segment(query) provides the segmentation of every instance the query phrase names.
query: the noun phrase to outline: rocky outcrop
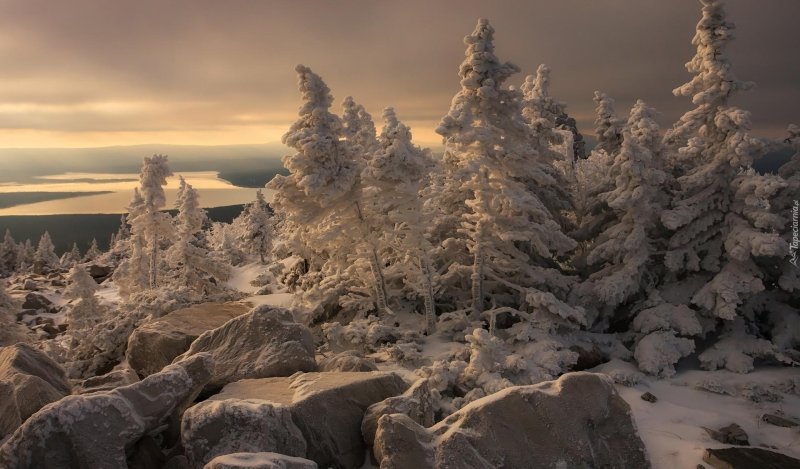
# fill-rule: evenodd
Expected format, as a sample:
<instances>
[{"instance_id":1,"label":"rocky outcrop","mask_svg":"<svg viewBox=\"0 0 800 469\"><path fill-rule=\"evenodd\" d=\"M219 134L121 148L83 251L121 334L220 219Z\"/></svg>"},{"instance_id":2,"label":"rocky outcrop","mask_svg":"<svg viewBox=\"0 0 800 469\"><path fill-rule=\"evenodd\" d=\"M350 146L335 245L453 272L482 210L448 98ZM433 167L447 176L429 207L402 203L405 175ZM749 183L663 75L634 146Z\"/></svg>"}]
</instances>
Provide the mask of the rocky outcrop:
<instances>
[{"instance_id":1,"label":"rocky outcrop","mask_svg":"<svg viewBox=\"0 0 800 469\"><path fill-rule=\"evenodd\" d=\"M643 444L636 431L629 407L616 391L612 381L606 375L578 372L564 375L558 380L530 386L511 387L471 403L427 430L404 414L383 415L379 420L374 449L382 469L396 469L413 467L458 468L472 468L589 467L617 467L646 468L650 466Z\"/></svg>"},{"instance_id":2,"label":"rocky outcrop","mask_svg":"<svg viewBox=\"0 0 800 469\"><path fill-rule=\"evenodd\" d=\"M276 452L292 456L305 457L316 462L321 467L358 468L362 465L366 448L361 433L361 425L365 412L370 405L400 394L407 388L406 384L397 374L378 372L348 372L326 373L299 373L289 378L271 378L242 380L228 385L218 394L186 411L182 424L182 441L192 468L200 468L215 456L238 452L245 444L247 452ZM295 427L306 444L303 452L297 443ZM268 435L272 428L279 429Z\"/></svg>"},{"instance_id":3,"label":"rocky outcrop","mask_svg":"<svg viewBox=\"0 0 800 469\"><path fill-rule=\"evenodd\" d=\"M399 396L390 397L369 407L365 414L361 428L364 441L372 447L375 438L378 422L383 415L404 414L423 427L431 427L434 423L435 406L431 390L431 386L428 379L420 379L411 386L406 392Z\"/></svg>"},{"instance_id":4,"label":"rocky outcrop","mask_svg":"<svg viewBox=\"0 0 800 469\"><path fill-rule=\"evenodd\" d=\"M68 396L43 408L24 423L0 449L0 467L27 469L50 467L127 468L126 450L134 448L145 435L159 431L170 417L194 399L201 388L210 377L211 359L208 354L200 354L174 365L137 383L110 391L78 396Z\"/></svg>"},{"instance_id":5,"label":"rocky outcrop","mask_svg":"<svg viewBox=\"0 0 800 469\"><path fill-rule=\"evenodd\" d=\"M159 371L168 364L172 363L174 359L188 350L192 342L205 332L221 326L231 319L247 312L248 306L241 303L205 303L174 311L154 321L142 325L131 334L128 342L126 355L130 365L141 378Z\"/></svg>"},{"instance_id":6,"label":"rocky outcrop","mask_svg":"<svg viewBox=\"0 0 800 469\"><path fill-rule=\"evenodd\" d=\"M299 371L316 371L315 351L313 338L309 329L295 321L288 310L263 304L253 309L248 313L232 319L216 329L204 333L194 341L189 349L181 358L207 352L213 356L215 363L214 373L206 389L207 393L215 391L229 383L244 379L289 376Z\"/></svg>"},{"instance_id":7,"label":"rocky outcrop","mask_svg":"<svg viewBox=\"0 0 800 469\"><path fill-rule=\"evenodd\" d=\"M378 371L377 366L373 360L366 358L357 351L346 351L323 360L320 366L320 371L333 372L363 372Z\"/></svg>"},{"instance_id":8,"label":"rocky outcrop","mask_svg":"<svg viewBox=\"0 0 800 469\"><path fill-rule=\"evenodd\" d=\"M0 438L12 431L19 425L44 406L60 399L70 393L71 387L64 370L44 353L26 344L20 343L0 349L0 406Z\"/></svg>"},{"instance_id":9,"label":"rocky outcrop","mask_svg":"<svg viewBox=\"0 0 800 469\"><path fill-rule=\"evenodd\" d=\"M288 456L280 454L267 452L260 453L238 453L216 457L203 469L318 469L317 463L306 459Z\"/></svg>"}]
</instances>

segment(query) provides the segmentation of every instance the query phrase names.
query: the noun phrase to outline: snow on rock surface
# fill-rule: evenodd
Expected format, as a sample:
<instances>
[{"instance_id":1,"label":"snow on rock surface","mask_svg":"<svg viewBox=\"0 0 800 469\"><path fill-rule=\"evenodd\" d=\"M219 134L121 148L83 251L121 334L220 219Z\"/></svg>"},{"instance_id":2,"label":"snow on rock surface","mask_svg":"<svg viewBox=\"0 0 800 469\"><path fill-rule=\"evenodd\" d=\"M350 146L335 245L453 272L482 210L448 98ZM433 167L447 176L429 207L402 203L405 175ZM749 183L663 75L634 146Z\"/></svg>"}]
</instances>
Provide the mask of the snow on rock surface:
<instances>
[{"instance_id":1,"label":"snow on rock surface","mask_svg":"<svg viewBox=\"0 0 800 469\"><path fill-rule=\"evenodd\" d=\"M247 312L247 305L240 303L203 303L172 312L152 322L147 323L141 326L132 333L128 341L127 358L129 364L141 378L159 371L165 366L173 362L176 357L188 350L192 342L205 332L221 326L231 319L241 315Z\"/></svg>"},{"instance_id":2,"label":"snow on rock surface","mask_svg":"<svg viewBox=\"0 0 800 469\"><path fill-rule=\"evenodd\" d=\"M35 469L47 467L65 467L108 468L127 467L126 451L145 435L157 431L174 412L193 400L209 378L213 363L209 354L200 354L174 365L137 383L110 391L81 396L68 396L43 408L20 427L0 449L0 466L18 469Z\"/></svg>"},{"instance_id":3,"label":"snow on rock surface","mask_svg":"<svg viewBox=\"0 0 800 469\"><path fill-rule=\"evenodd\" d=\"M16 429L18 425L47 404L56 401L69 394L71 389L64 370L44 353L26 344L19 343L15 345L0 349L0 409L0 439Z\"/></svg>"},{"instance_id":4,"label":"snow on rock surface","mask_svg":"<svg viewBox=\"0 0 800 469\"><path fill-rule=\"evenodd\" d=\"M288 456L281 454L266 452L260 453L236 453L217 457L204 467L204 469L318 469L317 464L307 459Z\"/></svg>"},{"instance_id":5,"label":"snow on rock surface","mask_svg":"<svg viewBox=\"0 0 800 469\"><path fill-rule=\"evenodd\" d=\"M365 357L357 351L345 351L322 361L320 365L320 371L331 372L364 372L377 371L378 369L374 361Z\"/></svg>"},{"instance_id":6,"label":"snow on rock surface","mask_svg":"<svg viewBox=\"0 0 800 469\"><path fill-rule=\"evenodd\" d=\"M248 379L229 384L218 394L186 411L183 420L182 440L194 468L209 459L208 455L215 455L238 451L237 447L247 446L247 451L279 451L314 460L320 467L359 468L363 463L366 448L361 435L361 424L365 412L370 405L403 392L408 385L396 374L381 372L328 372L299 374L286 378ZM302 452L296 452L298 446L289 446L286 442L293 443L294 438L287 440L287 435L294 435L294 430L280 419L286 419L298 428L306 445ZM283 429L267 438L261 431L265 426L276 427L281 425ZM259 417L267 415L275 422L265 422ZM236 433L235 440L220 435ZM285 446L275 448L275 444L282 441ZM235 422L236 428L226 426Z\"/></svg>"},{"instance_id":7,"label":"snow on rock surface","mask_svg":"<svg viewBox=\"0 0 800 469\"><path fill-rule=\"evenodd\" d=\"M206 391L214 391L230 383L243 379L289 376L299 371L315 371L317 368L313 338L309 329L295 322L290 311L286 309L263 305L230 320L216 329L205 332L191 344L188 349L178 360L203 352L210 352L215 359L215 368L212 378L206 387Z\"/></svg>"},{"instance_id":8,"label":"snow on rock surface","mask_svg":"<svg viewBox=\"0 0 800 469\"><path fill-rule=\"evenodd\" d=\"M469 468L592 467L625 467L646 468L650 466L644 445L637 434L629 406L619 395L608 377L598 374L579 372L564 375L557 380L534 385L509 388L471 403L429 429L424 428L402 414L386 415L379 419L374 451L382 469L396 469L416 467Z\"/></svg>"},{"instance_id":9,"label":"snow on rock surface","mask_svg":"<svg viewBox=\"0 0 800 469\"><path fill-rule=\"evenodd\" d=\"M374 443L378 422L383 415L398 414L403 414L424 427L429 427L434 424L435 412L435 406L432 385L428 379L418 379L403 395L391 397L370 406L367 410L361 425L362 434L366 443L370 446Z\"/></svg>"}]
</instances>

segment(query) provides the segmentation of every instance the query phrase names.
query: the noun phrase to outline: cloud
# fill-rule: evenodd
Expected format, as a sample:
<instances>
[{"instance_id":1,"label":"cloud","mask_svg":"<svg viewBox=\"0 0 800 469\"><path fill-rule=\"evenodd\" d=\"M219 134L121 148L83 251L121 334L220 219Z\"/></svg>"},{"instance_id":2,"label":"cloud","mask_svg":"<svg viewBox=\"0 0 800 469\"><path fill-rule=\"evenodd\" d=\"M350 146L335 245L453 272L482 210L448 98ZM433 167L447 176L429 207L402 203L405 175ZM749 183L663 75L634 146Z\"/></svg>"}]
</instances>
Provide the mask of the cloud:
<instances>
[{"instance_id":1,"label":"cloud","mask_svg":"<svg viewBox=\"0 0 800 469\"><path fill-rule=\"evenodd\" d=\"M244 143L273 140L293 121L299 103L293 66L299 62L310 66L327 80L338 102L350 94L378 117L385 106L395 106L401 118L414 124L415 137L426 143L439 142L432 130L458 88L457 67L463 57L463 36L469 33L478 17L488 17L496 28L497 55L518 64L524 72L511 81L517 85L543 61L553 68L553 93L566 102L585 133L591 133L592 93L597 88L615 97L622 113L639 97L660 109L662 126L667 126L692 105L686 98L674 98L670 91L688 78L683 65L693 53L690 41L701 9L695 1L576 0L548 1L510 0L501 2L408 0L393 2L365 0L272 2L196 0L113 2L101 0L29 1L0 3L0 140L3 146L77 143L85 136L88 143L120 137L119 143L142 143L158 137L167 143ZM793 45L800 42L800 30L793 25L800 11L797 0L771 0L769 9L749 0L730 0L729 10L740 37L729 50L739 77L759 81L759 88L740 100L740 104L752 110L757 131L778 137L790 121L800 121L800 66L793 58Z\"/></svg>"}]
</instances>

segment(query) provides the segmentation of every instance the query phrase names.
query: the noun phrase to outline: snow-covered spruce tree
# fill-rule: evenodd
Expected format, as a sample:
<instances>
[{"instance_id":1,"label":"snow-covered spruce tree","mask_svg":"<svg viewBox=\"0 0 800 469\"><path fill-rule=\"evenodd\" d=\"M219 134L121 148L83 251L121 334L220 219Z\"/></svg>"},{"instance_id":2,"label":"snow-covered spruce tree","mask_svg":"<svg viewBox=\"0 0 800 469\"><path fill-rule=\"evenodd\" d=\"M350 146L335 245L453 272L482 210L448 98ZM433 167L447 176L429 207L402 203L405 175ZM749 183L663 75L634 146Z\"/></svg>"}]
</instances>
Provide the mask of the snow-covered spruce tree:
<instances>
[{"instance_id":1,"label":"snow-covered spruce tree","mask_svg":"<svg viewBox=\"0 0 800 469\"><path fill-rule=\"evenodd\" d=\"M192 186L184 181L180 193L181 198L178 202L178 212L175 218L176 226L176 236L173 244L167 253L167 259L169 264L176 269L175 278L177 285L187 288L203 297L218 288L219 281L227 279L229 272L229 267L210 255L208 250L199 239L204 223L207 219L207 213L200 207L198 193Z\"/></svg>"},{"instance_id":2,"label":"snow-covered spruce tree","mask_svg":"<svg viewBox=\"0 0 800 469\"><path fill-rule=\"evenodd\" d=\"M103 252L99 249L97 241L94 237L91 242L89 247L86 252L83 259L86 262L91 262L97 259L102 256Z\"/></svg>"},{"instance_id":3,"label":"snow-covered spruce tree","mask_svg":"<svg viewBox=\"0 0 800 469\"><path fill-rule=\"evenodd\" d=\"M18 263L17 270L21 272L25 272L31 270L33 267L36 253L36 249L30 239L27 239L22 243L19 246L17 258Z\"/></svg>"},{"instance_id":4,"label":"snow-covered spruce tree","mask_svg":"<svg viewBox=\"0 0 800 469\"><path fill-rule=\"evenodd\" d=\"M633 108L617 155L611 168L611 176L615 184L614 189L600 195L615 218L588 249L587 264L598 267L589 277L591 303L614 308L656 283L654 278L648 279L648 272L652 270L652 258L657 248L654 237L658 236L658 215L662 209L663 198L660 191L667 175L659 169L658 154L659 132L654 120L655 111L640 100Z\"/></svg>"},{"instance_id":5,"label":"snow-covered spruce tree","mask_svg":"<svg viewBox=\"0 0 800 469\"><path fill-rule=\"evenodd\" d=\"M10 230L6 229L3 241L0 245L0 276L7 276L14 272L18 267L18 263L19 247L11 234Z\"/></svg>"},{"instance_id":6,"label":"snow-covered spruce tree","mask_svg":"<svg viewBox=\"0 0 800 469\"><path fill-rule=\"evenodd\" d=\"M72 249L64 253L60 259L60 266L65 269L70 269L77 264L81 262L82 257L79 249L77 243L73 243Z\"/></svg>"},{"instance_id":7,"label":"snow-covered spruce tree","mask_svg":"<svg viewBox=\"0 0 800 469\"><path fill-rule=\"evenodd\" d=\"M365 202L364 208L373 230L383 234L383 240L394 248L392 267L398 270L402 281L416 284L416 293L423 298L427 333L432 334L436 328L436 316L434 306L433 273L429 256L431 249L424 235L422 200L419 195L421 186L432 164L430 153L413 144L410 129L398 120L393 108L388 108L384 110L384 126L380 136L378 149L367 162L362 173L362 198Z\"/></svg>"},{"instance_id":8,"label":"snow-covered spruce tree","mask_svg":"<svg viewBox=\"0 0 800 469\"><path fill-rule=\"evenodd\" d=\"M351 96L345 98L342 105L343 109L342 123L343 125L343 135L351 146L356 157L368 159L378 148L378 143L375 125L371 116L362 105L356 103Z\"/></svg>"},{"instance_id":9,"label":"snow-covered spruce tree","mask_svg":"<svg viewBox=\"0 0 800 469\"><path fill-rule=\"evenodd\" d=\"M278 175L266 186L276 191L271 204L279 221L279 229L282 240L279 245L281 250L303 259L305 266L303 278L298 281L305 290L298 292L300 302L312 303L326 315L334 314L339 307L338 299L347 287L341 276L353 265L354 245L363 239L363 224L358 215L357 192L360 167L358 160L353 154L352 146L342 139L343 132L341 120L329 111L333 98L323 80L308 68L301 65L296 68L304 103L299 112L299 118L282 138L282 142L297 152L283 157L283 164L289 171L288 176ZM380 273L373 270L374 288L381 303ZM312 313L319 317L319 310Z\"/></svg>"},{"instance_id":10,"label":"snow-covered spruce tree","mask_svg":"<svg viewBox=\"0 0 800 469\"><path fill-rule=\"evenodd\" d=\"M159 256L160 244L164 239L168 239L174 230L170 214L159 211L166 205L166 199L163 187L167 182L167 177L173 175L168 166L168 158L164 155L155 155L151 157L145 157L144 162L140 175L140 186L135 195L141 197L141 206L136 216L129 219L132 234L141 237L146 243L149 256L149 267L148 284L151 289L158 287Z\"/></svg>"},{"instance_id":11,"label":"snow-covered spruce tree","mask_svg":"<svg viewBox=\"0 0 800 469\"><path fill-rule=\"evenodd\" d=\"M128 233L127 239L121 240L118 236L118 245L115 249L124 253L124 257L112 275L112 279L118 287L121 296L126 299L133 294L147 289L149 285L149 262L146 250L146 242L143 232ZM132 199L127 208L129 220L133 220L144 213L144 200L141 196L138 188L134 188L134 193Z\"/></svg>"},{"instance_id":12,"label":"snow-covered spruce tree","mask_svg":"<svg viewBox=\"0 0 800 469\"><path fill-rule=\"evenodd\" d=\"M96 296L97 284L93 278L89 275L85 268L76 265L72 267L67 277L67 286L64 291L64 296L72 301L68 307L66 315L67 322L72 333L89 328L100 322L105 314Z\"/></svg>"},{"instance_id":13,"label":"snow-covered spruce tree","mask_svg":"<svg viewBox=\"0 0 800 469\"><path fill-rule=\"evenodd\" d=\"M256 200L246 206L236 222L240 231L239 234L239 240L244 250L250 254L257 255L262 265L266 263L267 256L271 249L272 240L274 235L274 227L271 219L268 205L261 190L258 190L256 194Z\"/></svg>"},{"instance_id":14,"label":"snow-covered spruce tree","mask_svg":"<svg viewBox=\"0 0 800 469\"><path fill-rule=\"evenodd\" d=\"M44 273L59 266L59 259L55 252L55 249L48 231L46 231L41 237L34 255L33 264L33 269L35 273L40 274Z\"/></svg>"},{"instance_id":15,"label":"snow-covered spruce tree","mask_svg":"<svg viewBox=\"0 0 800 469\"><path fill-rule=\"evenodd\" d=\"M797 240L798 201L800 197L800 126L790 125L788 129L789 136L786 140L792 147L795 152L792 158L779 169L779 175L783 178L785 185L778 193L775 198L773 204L776 212L785 219L785 227L782 231L784 239L789 246L789 262L784 263L781 275L777 283L784 292L796 295L800 290L800 247ZM795 307L800 307L796 300Z\"/></svg>"},{"instance_id":16,"label":"snow-covered spruce tree","mask_svg":"<svg viewBox=\"0 0 800 469\"><path fill-rule=\"evenodd\" d=\"M557 269L553 258L574 249L576 243L560 231L559 225L536 194L530 191L527 182L544 174L529 126L522 116L521 92L503 88L503 83L519 69L513 64L500 62L494 53L493 28L482 18L473 33L464 39L467 46L466 57L460 68L461 89L453 99L450 110L437 129L446 142L444 158L446 193L462 195L467 208L459 210L461 226L454 235L463 238L471 258L470 266L461 264L463 257L452 260L445 277L459 275L469 280L467 308L474 319L482 317L488 299L491 305L491 316L501 311L525 315L530 307L542 322L584 324L583 309L570 307L557 298L567 293L572 282ZM460 288L451 281L450 288Z\"/></svg>"},{"instance_id":17,"label":"snow-covered spruce tree","mask_svg":"<svg viewBox=\"0 0 800 469\"><path fill-rule=\"evenodd\" d=\"M701 363L711 369L723 365L736 371L743 371L739 357L726 352L737 348L723 347L735 328L738 339L743 328L738 326L739 306L749 297L763 290L762 273L756 261L761 258L784 256L788 248L776 231L780 226L780 218L770 213L769 200L781 186L779 179L770 175L758 175L751 168L751 163L765 151L762 142L750 135L750 114L730 104L730 98L738 91L748 89L751 85L735 79L723 52L732 37L733 24L728 23L720 0L703 0L703 14L693 41L698 51L686 68L695 75L691 81L675 90L675 95L690 96L697 107L686 113L665 137L668 150L679 147L671 159L678 187L669 209L661 215L662 224L673 232L668 242L665 263L668 269L678 275L692 274L704 282L699 290L692 293L691 302L710 317L728 321L719 344L700 355ZM720 354L730 358L729 364Z\"/></svg>"},{"instance_id":18,"label":"snow-covered spruce tree","mask_svg":"<svg viewBox=\"0 0 800 469\"><path fill-rule=\"evenodd\" d=\"M618 117L614 108L614 100L605 93L595 90L593 99L596 104L595 134L597 138L596 150L605 152L610 155L616 154L620 149L623 139L623 130L624 122Z\"/></svg>"}]
</instances>

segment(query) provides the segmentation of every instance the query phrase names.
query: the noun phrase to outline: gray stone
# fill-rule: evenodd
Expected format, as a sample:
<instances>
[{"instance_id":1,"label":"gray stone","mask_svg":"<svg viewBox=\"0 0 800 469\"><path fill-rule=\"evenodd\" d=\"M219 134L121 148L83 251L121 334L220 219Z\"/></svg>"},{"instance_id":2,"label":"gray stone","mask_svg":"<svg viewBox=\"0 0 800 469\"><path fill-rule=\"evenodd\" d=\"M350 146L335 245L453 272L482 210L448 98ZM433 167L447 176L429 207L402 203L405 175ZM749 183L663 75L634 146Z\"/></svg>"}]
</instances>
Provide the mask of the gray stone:
<instances>
[{"instance_id":1,"label":"gray stone","mask_svg":"<svg viewBox=\"0 0 800 469\"><path fill-rule=\"evenodd\" d=\"M361 433L361 423L368 407L389 397L401 394L408 386L397 374L380 372L323 372L319 373L299 373L291 377L283 377L243 380L229 384L218 394L203 403L188 410L184 416L182 438L193 468L203 467L197 464L211 459L202 454L201 444L209 448L220 448L214 452L219 455L236 451L226 451L223 439L213 440L211 431L205 430L195 433L192 429L200 427L191 422L198 416L212 415L217 424L205 422L201 428L207 429L216 424L218 434L231 433L249 435L258 433L264 426L291 426L282 424L283 412L287 411L306 443L305 454L274 447L264 436L259 437L264 444L263 449L258 449L253 440L246 438L252 446L249 452L275 451L293 456L304 457L314 461L321 467L360 468L363 463L366 449ZM236 416L247 411L274 419L274 423L260 423L257 418ZM237 423L235 427L230 424L234 419Z\"/></svg>"},{"instance_id":2,"label":"gray stone","mask_svg":"<svg viewBox=\"0 0 800 469\"><path fill-rule=\"evenodd\" d=\"M6 381L14 385L14 401L19 417L23 422L45 405L58 400L67 395L71 392L71 386L62 367L44 353L27 344L17 343L17 344L0 349L0 381ZM11 399L10 392L6 391L3 396L4 399Z\"/></svg>"},{"instance_id":3,"label":"gray stone","mask_svg":"<svg viewBox=\"0 0 800 469\"><path fill-rule=\"evenodd\" d=\"M6 436L11 434L20 426L22 422L16 402L15 385L9 381L0 381L0 442Z\"/></svg>"},{"instance_id":4,"label":"gray stone","mask_svg":"<svg viewBox=\"0 0 800 469\"><path fill-rule=\"evenodd\" d=\"M288 310L263 304L247 313L230 320L216 329L204 333L193 342L187 352L177 359L185 358L194 354L208 352L212 354L215 362L214 374L203 393L212 393L229 383L244 379L289 376L299 371L316 371L315 350L312 334L308 328L296 322Z\"/></svg>"},{"instance_id":5,"label":"gray stone","mask_svg":"<svg viewBox=\"0 0 800 469\"><path fill-rule=\"evenodd\" d=\"M658 399L657 398L656 396L649 392L645 392L645 393L641 395L641 399L648 402L652 403L656 403Z\"/></svg>"},{"instance_id":6,"label":"gray stone","mask_svg":"<svg viewBox=\"0 0 800 469\"><path fill-rule=\"evenodd\" d=\"M154 321L142 325L130 335L126 353L129 364L141 378L157 372L174 361L174 359L188 350L192 342L202 334L221 326L231 319L247 312L248 306L242 303L204 303L172 312Z\"/></svg>"},{"instance_id":7,"label":"gray stone","mask_svg":"<svg viewBox=\"0 0 800 469\"><path fill-rule=\"evenodd\" d=\"M106 374L87 379L77 385L74 391L78 394L83 394L102 391L109 391L122 386L126 386L138 382L139 378L135 372L129 368L122 368L124 369L114 370Z\"/></svg>"},{"instance_id":8,"label":"gray stone","mask_svg":"<svg viewBox=\"0 0 800 469\"><path fill-rule=\"evenodd\" d=\"M650 468L644 445L636 432L629 405L617 394L612 380L607 375L578 372L564 375L557 380L530 386L511 387L473 402L427 430L404 414L384 415L379 419L374 451L382 469L395 469L419 467L487 469L501 467L508 469L539 467L605 467Z\"/></svg>"},{"instance_id":9,"label":"gray stone","mask_svg":"<svg viewBox=\"0 0 800 469\"><path fill-rule=\"evenodd\" d=\"M193 401L204 384L210 378L211 358L205 353L166 368L140 382L110 391L78 396L69 396L47 406L27 420L0 449L0 466L18 469L37 469L46 467L107 468L127 468L126 450L134 450L144 436L159 431L174 412L179 412L189 402Z\"/></svg>"},{"instance_id":10,"label":"gray stone","mask_svg":"<svg viewBox=\"0 0 800 469\"><path fill-rule=\"evenodd\" d=\"M762 420L772 425L787 428L797 427L800 426L799 422L778 415L772 414L765 414L762 416Z\"/></svg>"},{"instance_id":11,"label":"gray stone","mask_svg":"<svg viewBox=\"0 0 800 469\"><path fill-rule=\"evenodd\" d=\"M363 372L378 371L377 366L373 360L364 357L358 351L345 351L324 360L320 367L320 371L333 372Z\"/></svg>"},{"instance_id":12,"label":"gray stone","mask_svg":"<svg viewBox=\"0 0 800 469\"><path fill-rule=\"evenodd\" d=\"M749 446L748 434L737 424L733 423L725 427L715 430L704 427L702 427L709 435L713 439L722 443L740 445L745 446Z\"/></svg>"},{"instance_id":13,"label":"gray stone","mask_svg":"<svg viewBox=\"0 0 800 469\"><path fill-rule=\"evenodd\" d=\"M405 414L418 424L424 427L429 427L434 424L435 408L430 384L427 379L420 379L401 395L388 398L372 405L368 408L362 421L361 431L365 441L370 447L374 443L378 422L383 415L398 414Z\"/></svg>"},{"instance_id":14,"label":"gray stone","mask_svg":"<svg viewBox=\"0 0 800 469\"><path fill-rule=\"evenodd\" d=\"M800 460L787 456L783 454L759 448L748 448L730 447L732 448L710 449L706 449L703 458L704 461L716 469L800 469Z\"/></svg>"},{"instance_id":15,"label":"gray stone","mask_svg":"<svg viewBox=\"0 0 800 469\"><path fill-rule=\"evenodd\" d=\"M306 459L288 456L281 454L266 452L260 453L237 453L217 457L204 467L204 469L318 469L317 463Z\"/></svg>"},{"instance_id":16,"label":"gray stone","mask_svg":"<svg viewBox=\"0 0 800 469\"><path fill-rule=\"evenodd\" d=\"M43 295L38 293L31 292L25 296L24 301L22 305L22 309L38 310L42 310L49 311L53 307L53 303Z\"/></svg>"}]
</instances>

